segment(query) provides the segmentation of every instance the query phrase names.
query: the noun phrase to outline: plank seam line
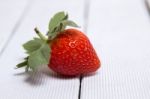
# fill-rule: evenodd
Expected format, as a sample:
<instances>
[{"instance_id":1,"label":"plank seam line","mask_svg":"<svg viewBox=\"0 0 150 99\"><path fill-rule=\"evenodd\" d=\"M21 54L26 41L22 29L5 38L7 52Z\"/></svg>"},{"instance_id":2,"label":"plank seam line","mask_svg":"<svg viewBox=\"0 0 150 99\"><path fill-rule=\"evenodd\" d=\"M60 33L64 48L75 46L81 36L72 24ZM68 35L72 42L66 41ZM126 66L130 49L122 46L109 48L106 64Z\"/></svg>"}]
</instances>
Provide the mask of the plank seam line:
<instances>
[{"instance_id":1,"label":"plank seam line","mask_svg":"<svg viewBox=\"0 0 150 99\"><path fill-rule=\"evenodd\" d=\"M149 16L150 16L150 5L149 0L144 0L144 4Z\"/></svg>"},{"instance_id":2,"label":"plank seam line","mask_svg":"<svg viewBox=\"0 0 150 99\"><path fill-rule=\"evenodd\" d=\"M27 15L27 14L29 11L31 7L31 5L32 5L34 0L32 0L32 2L29 1L31 0L28 0L26 6L25 6L23 11L22 11L21 15L18 19L13 28L12 31L8 37L8 38L5 43L0 52L0 57L1 57L7 47L13 38L16 33L16 32L24 20Z\"/></svg>"},{"instance_id":3,"label":"plank seam line","mask_svg":"<svg viewBox=\"0 0 150 99\"><path fill-rule=\"evenodd\" d=\"M90 4L90 0L84 0L84 9L83 7L84 11L83 17L84 21L84 25L83 23L84 27L83 25L84 33L87 34L88 25L89 15ZM80 81L78 94L78 99L81 99L81 95L82 85L83 75L81 75L79 81L80 79L79 83Z\"/></svg>"}]
</instances>

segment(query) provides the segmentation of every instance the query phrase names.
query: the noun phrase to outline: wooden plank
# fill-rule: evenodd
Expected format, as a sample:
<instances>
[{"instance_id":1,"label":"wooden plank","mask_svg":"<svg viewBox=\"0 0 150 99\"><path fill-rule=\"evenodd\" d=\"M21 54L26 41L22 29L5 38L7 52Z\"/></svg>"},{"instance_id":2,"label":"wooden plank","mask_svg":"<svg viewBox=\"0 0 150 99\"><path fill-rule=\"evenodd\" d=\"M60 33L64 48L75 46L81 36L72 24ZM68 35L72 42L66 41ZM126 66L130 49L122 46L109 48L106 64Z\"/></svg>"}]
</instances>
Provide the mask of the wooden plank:
<instances>
[{"instance_id":1,"label":"wooden plank","mask_svg":"<svg viewBox=\"0 0 150 99\"><path fill-rule=\"evenodd\" d=\"M12 0L14 1L8 0L1 0L0 3L0 25L1 29L0 36L1 34L0 38L1 42L0 40L0 55L2 53L1 50L2 52L3 48L7 42L9 38L10 39L11 39L10 35L14 33L11 33L14 31L16 27L15 26L20 23L18 22L21 20L19 20L24 11L24 10L27 5L27 0L21 0L23 1L17 0Z\"/></svg>"},{"instance_id":2,"label":"wooden plank","mask_svg":"<svg viewBox=\"0 0 150 99\"><path fill-rule=\"evenodd\" d=\"M91 0L91 6L89 20L88 34L102 62L102 66L99 70L95 75L88 76L88 75L83 78L82 84L81 95L81 99L150 99L150 76L149 78L150 72L150 60L149 62L150 56L150 18L144 3L144 1L140 0L95 0L93 1Z\"/></svg>"},{"instance_id":3,"label":"wooden plank","mask_svg":"<svg viewBox=\"0 0 150 99\"><path fill-rule=\"evenodd\" d=\"M33 30L36 25L41 31L46 33L48 28L48 24L50 17L51 16L55 13L62 10L67 11L70 15L70 19L71 19L75 20L81 27L83 24L83 10L84 0L68 0L70 1L62 0L46 0L40 1L42 0L38 0L33 3L33 5L30 10L26 16L27 16L20 26L18 30L16 32L14 37L4 52L2 56L0 61L1 67L0 72L0 76L2 79L0 82L1 87L0 90L1 95L0 96L1 99L9 99L13 97L13 99L51 99L49 98L56 99L78 99L79 82L79 78L78 77L74 78L70 78L60 77L53 73L48 70L42 70L40 71L42 72L25 74L23 69L14 70L15 65L20 62L25 55L21 45L32 38L36 35Z\"/></svg>"}]
</instances>

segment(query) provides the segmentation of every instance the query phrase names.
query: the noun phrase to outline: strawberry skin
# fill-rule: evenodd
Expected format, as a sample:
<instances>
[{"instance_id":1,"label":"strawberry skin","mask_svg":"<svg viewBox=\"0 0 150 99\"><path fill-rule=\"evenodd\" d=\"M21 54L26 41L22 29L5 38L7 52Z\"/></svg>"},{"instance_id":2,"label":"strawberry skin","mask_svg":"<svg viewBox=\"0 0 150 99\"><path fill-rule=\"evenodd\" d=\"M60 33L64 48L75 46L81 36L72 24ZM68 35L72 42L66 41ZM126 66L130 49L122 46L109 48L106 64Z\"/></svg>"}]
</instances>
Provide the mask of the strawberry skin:
<instances>
[{"instance_id":1,"label":"strawberry skin","mask_svg":"<svg viewBox=\"0 0 150 99\"><path fill-rule=\"evenodd\" d=\"M100 61L94 49L89 40L81 31L74 29L67 29L62 32L58 34L58 36L50 43L51 51L52 49L51 56L48 66L54 71L62 75L74 76L94 72L100 67Z\"/></svg>"}]
</instances>

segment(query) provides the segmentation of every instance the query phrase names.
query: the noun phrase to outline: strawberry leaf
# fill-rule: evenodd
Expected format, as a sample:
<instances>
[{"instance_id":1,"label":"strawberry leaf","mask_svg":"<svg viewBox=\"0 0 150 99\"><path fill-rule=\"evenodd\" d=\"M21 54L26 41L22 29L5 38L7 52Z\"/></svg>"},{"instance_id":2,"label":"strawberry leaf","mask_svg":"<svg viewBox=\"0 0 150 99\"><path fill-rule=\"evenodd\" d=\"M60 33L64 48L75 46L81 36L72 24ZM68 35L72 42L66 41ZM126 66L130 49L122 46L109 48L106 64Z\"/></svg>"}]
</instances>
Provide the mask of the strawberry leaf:
<instances>
[{"instance_id":1,"label":"strawberry leaf","mask_svg":"<svg viewBox=\"0 0 150 99\"><path fill-rule=\"evenodd\" d=\"M66 14L63 20L67 20L69 17L67 13Z\"/></svg>"},{"instance_id":2,"label":"strawberry leaf","mask_svg":"<svg viewBox=\"0 0 150 99\"><path fill-rule=\"evenodd\" d=\"M69 17L68 16L67 14L66 16L64 12L59 12L55 14L53 18L52 17L49 23L49 33L53 32L54 28L59 24L61 24L59 23L63 20L65 20Z\"/></svg>"},{"instance_id":3,"label":"strawberry leaf","mask_svg":"<svg viewBox=\"0 0 150 99\"><path fill-rule=\"evenodd\" d=\"M30 53L29 54L38 49L39 49L42 44L43 41L42 40L38 38L34 38L34 40L31 40L24 44L23 45L24 49L28 52L26 53Z\"/></svg>"},{"instance_id":4,"label":"strawberry leaf","mask_svg":"<svg viewBox=\"0 0 150 99\"><path fill-rule=\"evenodd\" d=\"M68 14L66 14L63 12L59 12L55 14L54 17L52 17L49 23L49 29L48 34L47 32L48 38L49 40L53 40L59 33L65 30L67 26L75 27L79 27L76 23L70 20L68 20L68 16L69 18Z\"/></svg>"},{"instance_id":5,"label":"strawberry leaf","mask_svg":"<svg viewBox=\"0 0 150 99\"><path fill-rule=\"evenodd\" d=\"M62 23L64 27L68 26L75 27L79 27L76 23L70 20L65 20L63 21L62 22Z\"/></svg>"},{"instance_id":6,"label":"strawberry leaf","mask_svg":"<svg viewBox=\"0 0 150 99\"><path fill-rule=\"evenodd\" d=\"M34 70L40 66L43 65L47 65L49 63L50 55L50 47L48 43L44 41L39 38L34 38L34 39L29 41L23 45L24 49L26 50L29 55L28 57L24 58L25 61L21 63L20 62L17 66L17 68L26 67L26 71L28 71L29 68L33 70Z\"/></svg>"},{"instance_id":7,"label":"strawberry leaf","mask_svg":"<svg viewBox=\"0 0 150 99\"><path fill-rule=\"evenodd\" d=\"M49 35L50 38L49 39L51 40L55 38L59 33L59 31L60 33L63 27L63 24L61 22L60 25L56 27L55 28L53 33L51 33L50 37Z\"/></svg>"},{"instance_id":8,"label":"strawberry leaf","mask_svg":"<svg viewBox=\"0 0 150 99\"><path fill-rule=\"evenodd\" d=\"M43 43L40 48L31 53L28 60L28 64L30 68L34 70L39 66L44 65L49 63L50 53L50 48L48 44L47 43Z\"/></svg>"}]
</instances>

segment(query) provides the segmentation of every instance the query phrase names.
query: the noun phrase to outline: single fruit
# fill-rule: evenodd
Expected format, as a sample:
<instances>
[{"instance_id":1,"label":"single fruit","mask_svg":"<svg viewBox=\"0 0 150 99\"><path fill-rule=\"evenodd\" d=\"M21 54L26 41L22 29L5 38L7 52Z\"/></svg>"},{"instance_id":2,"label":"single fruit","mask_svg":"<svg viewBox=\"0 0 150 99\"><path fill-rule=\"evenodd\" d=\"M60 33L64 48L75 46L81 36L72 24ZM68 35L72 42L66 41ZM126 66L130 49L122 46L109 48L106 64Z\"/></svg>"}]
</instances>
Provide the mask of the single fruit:
<instances>
[{"instance_id":1,"label":"single fruit","mask_svg":"<svg viewBox=\"0 0 150 99\"><path fill-rule=\"evenodd\" d=\"M95 72L100 66L100 61L94 49L87 36L83 33L80 31L76 29L66 29L67 26L78 27L78 25L72 21L68 19L68 15L63 12L59 12L54 15L51 19L49 23L49 29L47 35L47 36L42 35L42 34L36 27L35 30L36 34L41 38L37 38L37 37L32 40L28 41L27 43L23 44L23 46L26 51L28 55L25 59L24 57L24 62L21 63L17 65L17 68L26 67L26 71L30 70L29 69L33 70L37 70L38 67L49 64L48 65L48 67L59 74L69 76L73 76Z\"/></svg>"},{"instance_id":2,"label":"single fruit","mask_svg":"<svg viewBox=\"0 0 150 99\"><path fill-rule=\"evenodd\" d=\"M81 32L75 29L67 29L60 33L51 43L51 51L52 49L51 55L50 62L48 66L54 71L61 74L66 75L77 75L84 74L96 71L100 66L100 62L93 47L90 42L88 38Z\"/></svg>"}]
</instances>

